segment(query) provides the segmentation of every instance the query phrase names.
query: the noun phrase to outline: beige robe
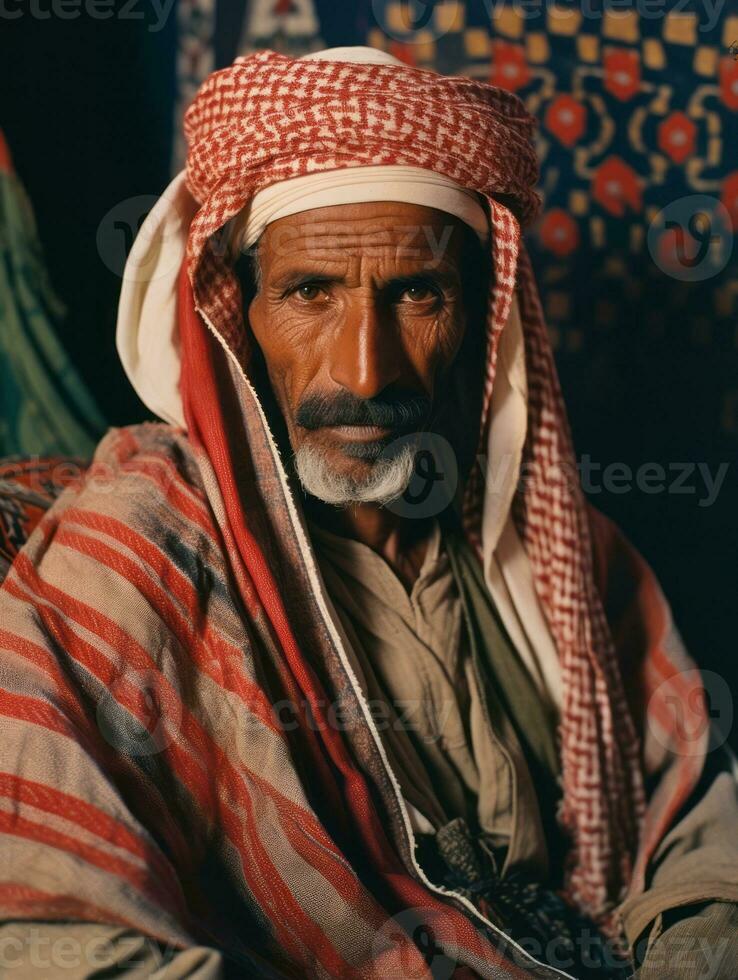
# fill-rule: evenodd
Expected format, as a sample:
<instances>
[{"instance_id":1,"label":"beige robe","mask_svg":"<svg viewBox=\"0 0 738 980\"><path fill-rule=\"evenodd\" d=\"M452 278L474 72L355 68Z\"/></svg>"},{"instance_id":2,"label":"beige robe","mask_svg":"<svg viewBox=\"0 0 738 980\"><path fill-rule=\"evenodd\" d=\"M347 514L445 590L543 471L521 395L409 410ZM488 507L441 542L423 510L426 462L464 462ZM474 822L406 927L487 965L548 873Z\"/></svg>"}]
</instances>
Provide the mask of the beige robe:
<instances>
[{"instance_id":1,"label":"beige robe","mask_svg":"<svg viewBox=\"0 0 738 980\"><path fill-rule=\"evenodd\" d=\"M521 746L508 719L498 711L486 718L479 677L473 665L461 601L439 525L435 522L421 569L409 592L384 558L363 543L337 535L311 524L310 531L320 570L355 657L386 744L389 757L411 811L416 833L431 833L457 816L464 816L471 830L481 833L504 860L503 870L521 862L544 877L548 866L546 848L535 792Z\"/></svg>"}]
</instances>

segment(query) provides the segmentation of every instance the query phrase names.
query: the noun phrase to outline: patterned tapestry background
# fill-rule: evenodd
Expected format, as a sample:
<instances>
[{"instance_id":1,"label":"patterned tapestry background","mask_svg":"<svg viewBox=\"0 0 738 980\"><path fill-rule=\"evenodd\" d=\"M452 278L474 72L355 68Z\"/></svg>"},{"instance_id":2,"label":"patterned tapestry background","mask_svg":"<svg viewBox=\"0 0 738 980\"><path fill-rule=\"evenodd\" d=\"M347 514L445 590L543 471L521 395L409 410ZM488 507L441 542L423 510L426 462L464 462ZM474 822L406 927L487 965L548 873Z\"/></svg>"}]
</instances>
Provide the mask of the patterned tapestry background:
<instances>
[{"instance_id":1,"label":"patterned tapestry background","mask_svg":"<svg viewBox=\"0 0 738 980\"><path fill-rule=\"evenodd\" d=\"M111 339L120 280L114 262L102 260L96 243L106 215L122 201L154 198L181 166L184 149L178 131L182 111L205 74L254 48L271 47L295 53L341 44L367 44L388 50L412 64L487 80L515 91L539 121L542 215L528 237L570 414L585 487L595 503L618 520L656 568L675 609L677 621L697 659L736 683L734 599L738 588L738 504L736 460L738 441L738 253L732 239L738 227L738 0L621 0L574 3L491 0L364 0L339 4L325 0L179 0L162 24L153 5L139 0L139 21L12 22L17 35L0 81L5 94L0 121L36 211L53 283L71 313L63 340L111 423L142 417L117 364Z\"/></svg>"}]
</instances>

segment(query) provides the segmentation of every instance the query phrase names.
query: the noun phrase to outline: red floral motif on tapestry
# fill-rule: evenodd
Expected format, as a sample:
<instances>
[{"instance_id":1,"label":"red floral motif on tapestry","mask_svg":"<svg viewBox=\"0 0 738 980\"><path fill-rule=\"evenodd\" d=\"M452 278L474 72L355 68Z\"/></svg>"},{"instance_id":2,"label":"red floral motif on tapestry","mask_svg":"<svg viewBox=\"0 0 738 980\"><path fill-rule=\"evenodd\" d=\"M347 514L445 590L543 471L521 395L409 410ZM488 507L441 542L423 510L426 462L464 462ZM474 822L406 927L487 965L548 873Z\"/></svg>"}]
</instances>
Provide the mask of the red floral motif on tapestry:
<instances>
[{"instance_id":1,"label":"red floral motif on tapestry","mask_svg":"<svg viewBox=\"0 0 738 980\"><path fill-rule=\"evenodd\" d=\"M544 124L558 139L565 146L572 147L583 134L586 126L586 107L570 95L563 94L556 97L547 108L544 118Z\"/></svg>"},{"instance_id":2,"label":"red floral motif on tapestry","mask_svg":"<svg viewBox=\"0 0 738 980\"><path fill-rule=\"evenodd\" d=\"M490 83L497 86L513 92L526 85L530 78L530 71L526 61L523 46L497 40L493 44L493 60L489 79Z\"/></svg>"},{"instance_id":3,"label":"red floral motif on tapestry","mask_svg":"<svg viewBox=\"0 0 738 980\"><path fill-rule=\"evenodd\" d=\"M622 49L610 49L604 53L604 88L621 101L626 101L630 99L639 91L641 80L640 61L638 52Z\"/></svg>"},{"instance_id":4,"label":"red floral motif on tapestry","mask_svg":"<svg viewBox=\"0 0 738 980\"><path fill-rule=\"evenodd\" d=\"M721 201L730 216L733 229L738 231L738 169L727 176L724 181L722 187Z\"/></svg>"},{"instance_id":5,"label":"red floral motif on tapestry","mask_svg":"<svg viewBox=\"0 0 738 980\"><path fill-rule=\"evenodd\" d=\"M540 227L540 239L545 248L560 257L566 256L575 250L579 244L579 231L577 223L566 211L560 208L554 208L545 215Z\"/></svg>"},{"instance_id":6,"label":"red floral motif on tapestry","mask_svg":"<svg viewBox=\"0 0 738 980\"><path fill-rule=\"evenodd\" d=\"M637 174L627 163L617 156L610 156L596 169L592 185L592 197L610 214L621 217L625 214L626 208L639 213L642 209L642 199L640 183Z\"/></svg>"},{"instance_id":7,"label":"red floral motif on tapestry","mask_svg":"<svg viewBox=\"0 0 738 980\"><path fill-rule=\"evenodd\" d=\"M725 58L721 60L719 70L720 88L720 92L722 100L728 108L738 111L738 62L730 58Z\"/></svg>"},{"instance_id":8,"label":"red floral motif on tapestry","mask_svg":"<svg viewBox=\"0 0 738 980\"><path fill-rule=\"evenodd\" d=\"M659 148L677 164L683 163L688 157L694 153L697 129L695 124L682 112L674 112L659 125L657 137Z\"/></svg>"}]
</instances>

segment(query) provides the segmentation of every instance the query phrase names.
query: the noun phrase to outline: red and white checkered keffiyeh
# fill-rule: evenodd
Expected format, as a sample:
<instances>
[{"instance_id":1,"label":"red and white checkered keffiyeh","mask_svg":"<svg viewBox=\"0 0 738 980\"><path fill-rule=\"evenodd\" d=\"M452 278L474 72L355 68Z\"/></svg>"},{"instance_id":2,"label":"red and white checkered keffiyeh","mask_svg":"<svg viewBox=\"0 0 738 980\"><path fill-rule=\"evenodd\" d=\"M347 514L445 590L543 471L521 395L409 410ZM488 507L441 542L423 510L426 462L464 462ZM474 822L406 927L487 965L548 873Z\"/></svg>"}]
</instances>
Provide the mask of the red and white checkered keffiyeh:
<instances>
[{"instance_id":1,"label":"red and white checkered keffiyeh","mask_svg":"<svg viewBox=\"0 0 738 980\"><path fill-rule=\"evenodd\" d=\"M661 745L679 746L663 699L665 679L671 678L670 695L681 696L673 650L665 651L669 620L659 591L640 564L632 573L644 575L656 626L646 667L626 680L638 693L625 689L621 660L602 600L607 584L607 530L590 514L578 486L550 474L573 472L573 449L543 315L521 231L536 213L538 169L532 139L534 121L516 96L488 85L408 67L297 60L264 50L210 76L185 115L188 187L201 206L192 223L187 248L189 276L196 307L225 344L246 364L248 348L238 283L217 234L261 187L315 171L383 164L421 166L480 193L489 204L492 229L487 369L479 445L485 444L498 340L517 289L525 340L529 395L529 417L524 462L539 478L527 481L512 504L515 523L534 571L536 586L560 660L565 693L559 735L565 797L558 818L572 839L565 871L566 895L607 929L612 910L635 878L642 882L645 863L668 822L689 793L699 771L692 751L660 800L646 811L642 742L646 733L645 704L659 729ZM467 486L464 512L469 538L479 547L483 488L476 469Z\"/></svg>"}]
</instances>

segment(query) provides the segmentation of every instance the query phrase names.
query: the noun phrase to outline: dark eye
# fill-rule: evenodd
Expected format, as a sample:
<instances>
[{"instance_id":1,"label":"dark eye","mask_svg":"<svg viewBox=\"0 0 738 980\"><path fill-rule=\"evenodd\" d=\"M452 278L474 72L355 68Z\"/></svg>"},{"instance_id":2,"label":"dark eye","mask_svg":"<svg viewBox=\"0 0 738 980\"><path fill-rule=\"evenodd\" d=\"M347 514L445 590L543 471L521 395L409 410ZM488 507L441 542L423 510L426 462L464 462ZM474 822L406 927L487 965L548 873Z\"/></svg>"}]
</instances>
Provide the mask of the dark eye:
<instances>
[{"instance_id":1,"label":"dark eye","mask_svg":"<svg viewBox=\"0 0 738 980\"><path fill-rule=\"evenodd\" d=\"M407 286L402 290L401 295L412 303L423 303L432 300L436 301L439 297L437 290L427 283L418 282Z\"/></svg>"},{"instance_id":2,"label":"dark eye","mask_svg":"<svg viewBox=\"0 0 738 980\"><path fill-rule=\"evenodd\" d=\"M300 298L310 301L317 298L321 291L321 288L317 283L304 283L297 287L296 291Z\"/></svg>"}]
</instances>

